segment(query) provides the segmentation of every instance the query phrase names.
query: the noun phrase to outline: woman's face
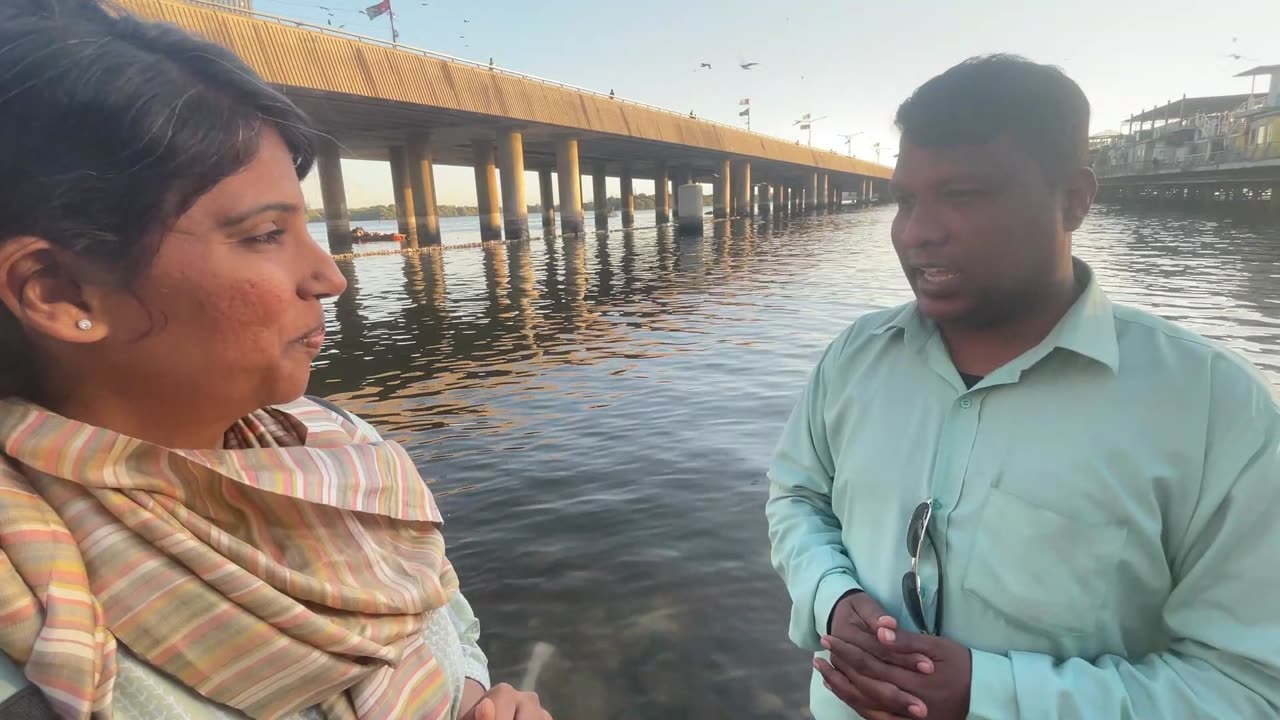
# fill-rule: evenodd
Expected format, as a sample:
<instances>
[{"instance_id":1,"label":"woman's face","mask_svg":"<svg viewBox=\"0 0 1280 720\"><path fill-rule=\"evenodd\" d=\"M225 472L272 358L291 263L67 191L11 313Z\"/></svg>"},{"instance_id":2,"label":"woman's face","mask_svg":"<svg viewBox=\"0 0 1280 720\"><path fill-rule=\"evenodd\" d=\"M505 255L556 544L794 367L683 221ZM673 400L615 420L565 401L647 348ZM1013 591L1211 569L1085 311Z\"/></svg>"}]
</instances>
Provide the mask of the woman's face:
<instances>
[{"instance_id":1,"label":"woman's face","mask_svg":"<svg viewBox=\"0 0 1280 720\"><path fill-rule=\"evenodd\" d=\"M265 130L257 157L237 174L219 183L182 215L162 241L155 258L131 291L109 291L96 304L94 322L105 321L104 337L92 346L92 371L99 380L155 397L158 392L183 402L203 402L206 408L247 410L295 400L305 392L312 364L324 340L324 312L320 300L342 294L347 283L328 253L312 239L306 227L305 204L290 153L278 133Z\"/></svg>"}]
</instances>

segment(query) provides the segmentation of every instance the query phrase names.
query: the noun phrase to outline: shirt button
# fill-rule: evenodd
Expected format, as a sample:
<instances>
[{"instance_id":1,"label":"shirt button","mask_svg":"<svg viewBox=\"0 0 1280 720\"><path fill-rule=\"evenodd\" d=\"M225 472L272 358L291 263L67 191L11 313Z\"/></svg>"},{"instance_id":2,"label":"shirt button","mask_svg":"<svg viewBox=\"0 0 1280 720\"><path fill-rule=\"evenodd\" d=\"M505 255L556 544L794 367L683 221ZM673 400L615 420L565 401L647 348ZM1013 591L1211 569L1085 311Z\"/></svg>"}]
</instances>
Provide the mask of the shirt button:
<instances>
[{"instance_id":1,"label":"shirt button","mask_svg":"<svg viewBox=\"0 0 1280 720\"><path fill-rule=\"evenodd\" d=\"M971 399L967 397L960 399L959 404L961 408L966 410L971 408L973 403Z\"/></svg>"}]
</instances>

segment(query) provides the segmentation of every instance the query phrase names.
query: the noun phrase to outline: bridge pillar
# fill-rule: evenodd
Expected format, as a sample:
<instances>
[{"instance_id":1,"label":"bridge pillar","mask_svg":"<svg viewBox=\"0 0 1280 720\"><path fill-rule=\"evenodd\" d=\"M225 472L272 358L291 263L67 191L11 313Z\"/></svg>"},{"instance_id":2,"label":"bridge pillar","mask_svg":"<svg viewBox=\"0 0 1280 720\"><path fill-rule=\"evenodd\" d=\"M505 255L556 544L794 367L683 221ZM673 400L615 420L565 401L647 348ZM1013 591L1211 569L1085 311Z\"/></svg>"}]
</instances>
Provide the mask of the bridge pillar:
<instances>
[{"instance_id":1,"label":"bridge pillar","mask_svg":"<svg viewBox=\"0 0 1280 720\"><path fill-rule=\"evenodd\" d=\"M482 241L501 240L502 230L494 148L493 143L487 140L474 140L473 145L474 169L477 197L477 206Z\"/></svg>"},{"instance_id":2,"label":"bridge pillar","mask_svg":"<svg viewBox=\"0 0 1280 720\"><path fill-rule=\"evenodd\" d=\"M332 254L351 253L352 245L351 224L346 199L338 144L327 136L318 136L317 167L320 183L329 245Z\"/></svg>"},{"instance_id":3,"label":"bridge pillar","mask_svg":"<svg viewBox=\"0 0 1280 720\"><path fill-rule=\"evenodd\" d=\"M765 217L769 216L772 212L772 204L771 185L768 183L761 183L758 187L758 211L760 216Z\"/></svg>"},{"instance_id":4,"label":"bridge pillar","mask_svg":"<svg viewBox=\"0 0 1280 720\"><path fill-rule=\"evenodd\" d=\"M870 178L864 178L862 184L863 186L861 196L861 200L864 205L870 204L872 200L872 182Z\"/></svg>"},{"instance_id":5,"label":"bridge pillar","mask_svg":"<svg viewBox=\"0 0 1280 720\"><path fill-rule=\"evenodd\" d=\"M815 211L818 207L819 187L819 173L813 172L807 182L805 189L806 190L803 209L807 212Z\"/></svg>"},{"instance_id":6,"label":"bridge pillar","mask_svg":"<svg viewBox=\"0 0 1280 720\"><path fill-rule=\"evenodd\" d=\"M621 210L623 228L635 228L635 205L632 168L624 167L620 180Z\"/></svg>"},{"instance_id":7,"label":"bridge pillar","mask_svg":"<svg viewBox=\"0 0 1280 720\"><path fill-rule=\"evenodd\" d=\"M525 182L525 168L522 133L505 129L498 134L498 157L501 174L502 206L504 234L507 240L519 240L529 238L527 204Z\"/></svg>"},{"instance_id":8,"label":"bridge pillar","mask_svg":"<svg viewBox=\"0 0 1280 720\"><path fill-rule=\"evenodd\" d=\"M540 169L539 174L540 201L542 209L542 223L544 235L555 235L555 202L551 169Z\"/></svg>"},{"instance_id":9,"label":"bridge pillar","mask_svg":"<svg viewBox=\"0 0 1280 720\"><path fill-rule=\"evenodd\" d=\"M1271 193L1269 203L1271 207L1271 212L1280 218L1280 183L1274 183L1271 187Z\"/></svg>"},{"instance_id":10,"label":"bridge pillar","mask_svg":"<svg viewBox=\"0 0 1280 720\"><path fill-rule=\"evenodd\" d=\"M668 166L664 163L660 163L656 170L654 180L655 222L660 225L670 222L671 204L670 181Z\"/></svg>"},{"instance_id":11,"label":"bridge pillar","mask_svg":"<svg viewBox=\"0 0 1280 720\"><path fill-rule=\"evenodd\" d=\"M828 186L828 177L826 173L815 173L816 183L814 187L813 202L813 209L820 210L827 208Z\"/></svg>"},{"instance_id":12,"label":"bridge pillar","mask_svg":"<svg viewBox=\"0 0 1280 720\"><path fill-rule=\"evenodd\" d=\"M608 231L610 210L607 196L606 171L604 164L600 163L593 168L593 196L595 223L596 231Z\"/></svg>"},{"instance_id":13,"label":"bridge pillar","mask_svg":"<svg viewBox=\"0 0 1280 720\"><path fill-rule=\"evenodd\" d=\"M579 161L578 144L576 139L563 139L558 142L556 155L560 202L561 223L562 233L566 235L582 233L584 228L584 215L582 205L581 180Z\"/></svg>"},{"instance_id":14,"label":"bridge pillar","mask_svg":"<svg viewBox=\"0 0 1280 720\"><path fill-rule=\"evenodd\" d=\"M752 199L752 193L751 166L749 161L743 160L736 163L733 168L732 176L735 192L734 211L737 216L744 217L754 216L754 211Z\"/></svg>"},{"instance_id":15,"label":"bridge pillar","mask_svg":"<svg viewBox=\"0 0 1280 720\"><path fill-rule=\"evenodd\" d=\"M724 219L729 216L730 206L730 183L732 179L731 163L727 158L719 162L719 176L713 184L713 206L715 219Z\"/></svg>"},{"instance_id":16,"label":"bridge pillar","mask_svg":"<svg viewBox=\"0 0 1280 720\"><path fill-rule=\"evenodd\" d=\"M393 187L393 194L397 220L397 231L405 237L405 247L418 247L412 189L408 175L408 158L405 146L390 146L389 151L389 161Z\"/></svg>"},{"instance_id":17,"label":"bridge pillar","mask_svg":"<svg viewBox=\"0 0 1280 720\"><path fill-rule=\"evenodd\" d=\"M426 136L411 136L406 147L406 169L411 187L415 224L415 243L423 245L440 245L441 237L433 171L433 160Z\"/></svg>"}]
</instances>

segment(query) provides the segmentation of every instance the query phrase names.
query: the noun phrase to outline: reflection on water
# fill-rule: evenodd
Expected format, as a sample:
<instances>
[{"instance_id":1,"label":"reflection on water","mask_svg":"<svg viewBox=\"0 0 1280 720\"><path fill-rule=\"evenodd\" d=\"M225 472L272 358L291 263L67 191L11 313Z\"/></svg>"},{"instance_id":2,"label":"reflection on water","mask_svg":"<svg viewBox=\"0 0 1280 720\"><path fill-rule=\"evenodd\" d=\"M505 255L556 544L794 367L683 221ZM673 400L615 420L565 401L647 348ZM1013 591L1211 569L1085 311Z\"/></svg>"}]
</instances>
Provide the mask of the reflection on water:
<instances>
[{"instance_id":1,"label":"reflection on water","mask_svg":"<svg viewBox=\"0 0 1280 720\"><path fill-rule=\"evenodd\" d=\"M858 315L909 298L888 240L889 208L793 221L719 224L700 238L678 238L663 228L571 239L538 239L506 245L367 258L343 265L352 289L329 309L331 344L319 360L311 391L336 397L406 445L439 496L453 561L484 624L484 643L497 678L516 683L536 641L550 642L556 649L536 688L560 719L805 718L808 658L785 639L789 599L768 563L763 476L771 446L807 374L825 344ZM1092 264L1114 299L1151 309L1231 344L1280 379L1280 227L1186 215L1143 215L1102 208L1077 237L1077 252Z\"/></svg>"}]
</instances>

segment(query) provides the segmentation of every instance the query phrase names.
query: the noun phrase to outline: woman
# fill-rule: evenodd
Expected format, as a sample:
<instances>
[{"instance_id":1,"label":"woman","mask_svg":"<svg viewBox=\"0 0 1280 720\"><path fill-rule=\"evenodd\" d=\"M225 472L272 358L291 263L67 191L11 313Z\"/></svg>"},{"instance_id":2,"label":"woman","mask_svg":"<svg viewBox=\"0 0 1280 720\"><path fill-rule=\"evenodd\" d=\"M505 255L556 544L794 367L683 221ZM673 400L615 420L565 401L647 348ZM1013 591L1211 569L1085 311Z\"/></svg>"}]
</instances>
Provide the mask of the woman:
<instances>
[{"instance_id":1,"label":"woman","mask_svg":"<svg viewBox=\"0 0 1280 720\"><path fill-rule=\"evenodd\" d=\"M159 720L241 717L542 720L549 717L533 695L489 684L475 620L445 554L435 502L403 449L381 439L367 424L301 397L325 334L322 301L342 293L346 285L334 262L308 235L300 180L310 170L316 138L304 116L231 53L169 26L148 23L85 0L6 0L0 11L0 378L0 703L0 714Z\"/></svg>"}]
</instances>

